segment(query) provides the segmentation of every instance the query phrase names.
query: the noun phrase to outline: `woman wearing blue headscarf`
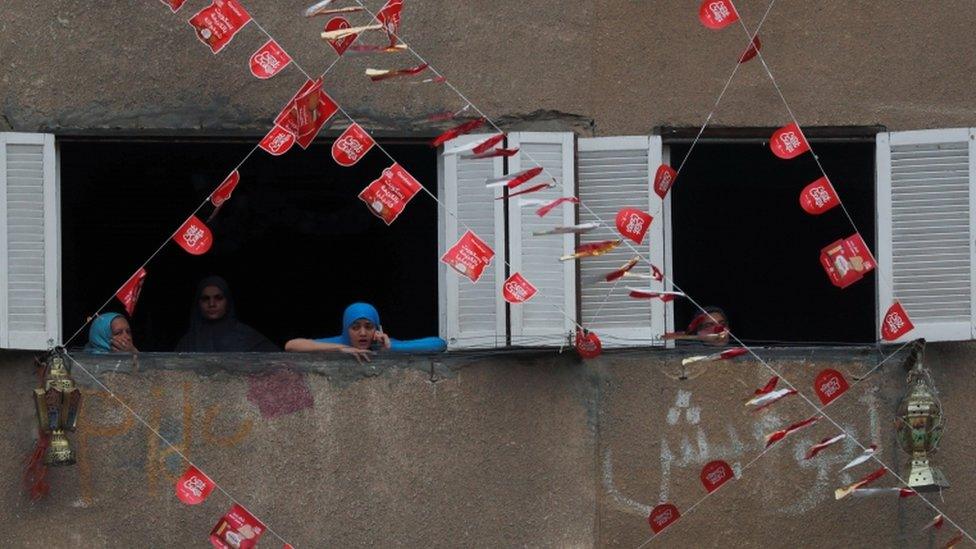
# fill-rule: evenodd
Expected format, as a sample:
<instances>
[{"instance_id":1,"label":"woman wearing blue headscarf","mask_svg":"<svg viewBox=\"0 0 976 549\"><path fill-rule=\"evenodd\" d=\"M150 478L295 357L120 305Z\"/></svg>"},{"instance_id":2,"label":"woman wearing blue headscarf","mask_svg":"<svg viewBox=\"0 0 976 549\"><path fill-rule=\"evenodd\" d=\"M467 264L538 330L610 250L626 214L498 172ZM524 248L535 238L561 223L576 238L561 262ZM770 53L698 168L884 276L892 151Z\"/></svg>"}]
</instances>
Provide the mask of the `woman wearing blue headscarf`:
<instances>
[{"instance_id":1,"label":"woman wearing blue headscarf","mask_svg":"<svg viewBox=\"0 0 976 549\"><path fill-rule=\"evenodd\" d=\"M292 339L285 344L285 351L307 352L320 351L337 351L353 355L359 361L368 361L374 349L394 352L417 353L441 352L446 350L446 343L440 337L431 337L409 340L398 340L390 337L382 331L379 314L375 307L366 303L352 303L344 312L342 321L343 329L339 336L316 339Z\"/></svg>"},{"instance_id":2,"label":"woman wearing blue headscarf","mask_svg":"<svg viewBox=\"0 0 976 549\"><path fill-rule=\"evenodd\" d=\"M103 353L120 352L137 353L138 349L134 345L130 325L125 317L117 313L106 313L97 317L92 321L89 333L89 340L84 349L85 352L94 353Z\"/></svg>"}]
</instances>

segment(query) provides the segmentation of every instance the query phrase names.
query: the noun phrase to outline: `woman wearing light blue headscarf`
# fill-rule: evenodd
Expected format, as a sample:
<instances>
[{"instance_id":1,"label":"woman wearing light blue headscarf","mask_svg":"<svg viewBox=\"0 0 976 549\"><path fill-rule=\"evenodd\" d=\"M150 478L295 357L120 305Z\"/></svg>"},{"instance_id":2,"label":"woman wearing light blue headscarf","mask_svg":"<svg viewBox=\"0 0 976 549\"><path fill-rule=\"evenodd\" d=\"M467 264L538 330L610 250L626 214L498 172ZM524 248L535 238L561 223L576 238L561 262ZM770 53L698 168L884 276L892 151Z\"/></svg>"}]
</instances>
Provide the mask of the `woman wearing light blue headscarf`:
<instances>
[{"instance_id":1,"label":"woman wearing light blue headscarf","mask_svg":"<svg viewBox=\"0 0 976 549\"><path fill-rule=\"evenodd\" d=\"M90 353L101 353L124 352L135 353L139 351L134 345L130 325L125 317L117 313L105 313L97 317L92 321L89 333L89 341L83 350Z\"/></svg>"},{"instance_id":2,"label":"woman wearing light blue headscarf","mask_svg":"<svg viewBox=\"0 0 976 549\"><path fill-rule=\"evenodd\" d=\"M390 337L382 331L379 314L375 307L366 303L353 303L344 310L342 322L343 328L340 334L332 337L316 339L293 339L286 343L286 351L308 352L317 351L336 351L351 354L361 361L368 361L373 349L407 353L424 353L443 352L446 348L446 342L437 336L410 340L398 340Z\"/></svg>"}]
</instances>

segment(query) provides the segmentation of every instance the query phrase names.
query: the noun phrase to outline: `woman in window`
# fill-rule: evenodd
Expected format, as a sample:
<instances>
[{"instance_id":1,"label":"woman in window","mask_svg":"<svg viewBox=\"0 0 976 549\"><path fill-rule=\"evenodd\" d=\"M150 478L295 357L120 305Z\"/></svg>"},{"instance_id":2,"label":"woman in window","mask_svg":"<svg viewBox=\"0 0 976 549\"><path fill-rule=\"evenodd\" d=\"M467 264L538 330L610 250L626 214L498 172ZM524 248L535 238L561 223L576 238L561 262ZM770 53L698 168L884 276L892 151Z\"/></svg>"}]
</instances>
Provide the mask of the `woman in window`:
<instances>
[{"instance_id":1,"label":"woman in window","mask_svg":"<svg viewBox=\"0 0 976 549\"><path fill-rule=\"evenodd\" d=\"M138 349L134 346L131 329L128 320L123 316L115 312L99 315L92 321L89 333L89 341L83 350L90 353L110 353L115 352L138 353Z\"/></svg>"},{"instance_id":2,"label":"woman in window","mask_svg":"<svg viewBox=\"0 0 976 549\"><path fill-rule=\"evenodd\" d=\"M728 319L725 313L720 307L710 306L704 308L703 312L694 317L686 330L685 334L699 340L708 345L719 346L723 346L728 343L729 335L729 324Z\"/></svg>"},{"instance_id":3,"label":"woman in window","mask_svg":"<svg viewBox=\"0 0 976 549\"><path fill-rule=\"evenodd\" d=\"M281 350L264 336L252 328L238 321L233 299L228 285L222 277L212 276L204 279L199 283L192 311L189 330L181 339L177 345L175 352L276 352Z\"/></svg>"},{"instance_id":4,"label":"woman in window","mask_svg":"<svg viewBox=\"0 0 976 549\"><path fill-rule=\"evenodd\" d=\"M285 350L300 352L331 351L353 355L360 362L370 362L370 356L377 350L385 350L393 352L422 353L441 352L446 349L446 342L438 337L432 337L410 340L399 340L391 338L382 330L378 311L372 305L365 303L352 303L344 312L342 322L343 327L340 335L317 339L292 339L286 343Z\"/></svg>"}]
</instances>

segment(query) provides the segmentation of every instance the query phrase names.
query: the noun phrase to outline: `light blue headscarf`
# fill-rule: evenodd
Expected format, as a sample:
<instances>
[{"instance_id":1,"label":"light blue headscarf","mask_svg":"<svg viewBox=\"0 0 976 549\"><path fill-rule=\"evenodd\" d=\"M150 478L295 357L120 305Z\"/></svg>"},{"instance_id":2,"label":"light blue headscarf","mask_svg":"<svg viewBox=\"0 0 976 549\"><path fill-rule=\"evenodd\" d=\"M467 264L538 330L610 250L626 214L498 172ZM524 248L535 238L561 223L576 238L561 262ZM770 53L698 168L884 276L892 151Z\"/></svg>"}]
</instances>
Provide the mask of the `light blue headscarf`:
<instances>
[{"instance_id":1,"label":"light blue headscarf","mask_svg":"<svg viewBox=\"0 0 976 549\"><path fill-rule=\"evenodd\" d=\"M378 329L381 323L378 311L373 305L361 302L350 304L344 311L342 322L343 326L341 334L333 337L317 339L315 341L325 343L336 343L346 345L352 345L349 335L349 329L357 320L366 319L373 323ZM411 340L399 340L390 338L391 345L390 352L443 352L446 348L446 342L438 337L430 337Z\"/></svg>"},{"instance_id":2,"label":"light blue headscarf","mask_svg":"<svg viewBox=\"0 0 976 549\"><path fill-rule=\"evenodd\" d=\"M117 313L105 313L97 317L92 321L89 333L89 340L84 349L85 352L94 353L110 353L114 351L111 346L112 334L111 324L113 320L121 315Z\"/></svg>"}]
</instances>

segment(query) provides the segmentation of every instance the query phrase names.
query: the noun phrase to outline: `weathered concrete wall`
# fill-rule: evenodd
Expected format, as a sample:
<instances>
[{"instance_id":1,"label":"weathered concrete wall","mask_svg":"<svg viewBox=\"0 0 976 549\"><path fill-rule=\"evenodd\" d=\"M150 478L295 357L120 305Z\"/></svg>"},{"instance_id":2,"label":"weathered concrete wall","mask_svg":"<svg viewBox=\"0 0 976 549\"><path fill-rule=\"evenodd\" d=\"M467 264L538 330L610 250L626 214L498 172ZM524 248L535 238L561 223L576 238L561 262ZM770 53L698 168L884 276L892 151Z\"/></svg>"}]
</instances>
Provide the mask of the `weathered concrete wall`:
<instances>
[{"instance_id":1,"label":"weathered concrete wall","mask_svg":"<svg viewBox=\"0 0 976 549\"><path fill-rule=\"evenodd\" d=\"M411 0L405 8L403 34L406 41L450 78L478 107L510 127L572 127L588 135L644 134L659 125L698 126L703 121L748 39L737 25L716 33L699 25L696 3L685 0L533 0L469 1L449 4L428 0ZM160 1L120 4L115 2L6 0L0 25L0 127L26 131L117 130L155 132L221 131L261 133L304 77L293 67L269 81L259 81L247 73L247 58L267 39L251 24L216 57L196 39L186 20L206 2L192 0L175 16ZM885 125L892 129L974 126L976 42L968 3L922 3L905 0L863 3L832 0L816 2L776 2L761 31L766 59L802 125ZM401 136L430 134L424 115L441 109L461 107L458 97L439 86L415 86L394 82L371 84L363 75L364 67L411 66L417 61L407 55L344 58L329 75L326 89L358 119ZM245 3L251 13L309 73L320 74L335 56L318 38L323 19L306 20L299 15L311 0L252 0ZM712 124L775 127L788 116L759 62L742 65ZM748 27L755 28L769 4L764 0L740 0L736 3ZM384 1L368 0L367 5L376 10Z\"/></svg>"},{"instance_id":2,"label":"weathered concrete wall","mask_svg":"<svg viewBox=\"0 0 976 549\"><path fill-rule=\"evenodd\" d=\"M126 358L78 356L84 366L237 498L297 547L395 546L550 547L636 547L650 537L645 512L663 498L685 511L705 493L697 479L702 463L721 458L744 470L741 478L718 491L653 543L663 547L794 546L917 547L946 540L953 532L919 534L918 529L935 515L917 498L884 497L833 501L832 490L872 470L867 464L848 475L836 471L859 451L849 441L808 462L801 459L808 446L837 431L824 420L778 445L759 460L763 434L813 413L797 396L758 416L745 410L741 402L770 376L756 361L743 359L690 370L686 380L679 379L682 352L620 351L583 364L569 354L539 351L492 358L453 355L377 361L366 367L322 357L279 355L260 357L139 357L137 369ZM35 381L27 355L5 354L0 359L1 412L6 424L0 443L0 527L6 547L68 547L199 546L230 501L218 492L200 507L185 507L172 495L172 483L185 464L77 368L75 374L87 393L81 429L73 438L81 459L76 467L51 470L52 493L44 502L28 505L19 485L21 462L31 447L35 426L28 394ZM968 412L976 382L971 362L976 346L931 344L926 355L951 425L937 459L953 486L937 504L966 529L976 529L976 509L972 508L974 423ZM904 475L906 458L895 445L893 415L905 383L896 359L827 408L828 413L865 443L880 442L882 459ZM812 399L809 387L817 371L832 365L850 376L867 370L878 360L875 351L779 350L762 352ZM261 546L281 546L267 533ZM897 485L889 474L878 486Z\"/></svg>"}]
</instances>

